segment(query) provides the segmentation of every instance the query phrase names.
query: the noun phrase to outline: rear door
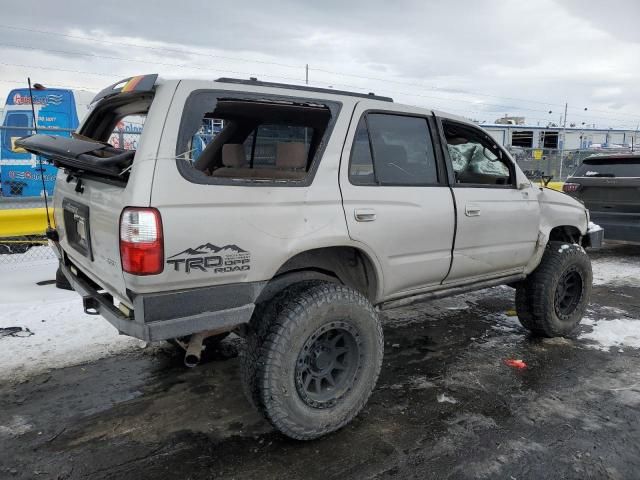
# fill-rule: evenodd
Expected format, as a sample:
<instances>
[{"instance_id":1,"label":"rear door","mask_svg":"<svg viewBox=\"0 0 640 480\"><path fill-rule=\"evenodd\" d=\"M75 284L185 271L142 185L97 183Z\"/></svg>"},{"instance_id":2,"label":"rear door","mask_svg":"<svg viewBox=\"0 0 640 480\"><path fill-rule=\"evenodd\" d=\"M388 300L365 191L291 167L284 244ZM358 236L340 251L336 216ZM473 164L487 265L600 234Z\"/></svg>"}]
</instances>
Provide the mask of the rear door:
<instances>
[{"instance_id":1,"label":"rear door","mask_svg":"<svg viewBox=\"0 0 640 480\"><path fill-rule=\"evenodd\" d=\"M538 191L531 185L519 190L516 184L516 167L508 156L489 135L475 126L450 120L442 120L446 155L453 174L452 183L457 209L457 227L451 272L444 283L479 280L523 272L524 267L533 255L538 235L540 220L540 209L537 197Z\"/></svg>"},{"instance_id":2,"label":"rear door","mask_svg":"<svg viewBox=\"0 0 640 480\"><path fill-rule=\"evenodd\" d=\"M370 110L358 103L351 123L341 161L340 183L345 213L350 237L366 246L367 250L375 253L383 268L384 295L388 298L440 283L445 277L450 266L452 244L454 232L454 207L450 190L447 186L442 159L434 145L435 122L426 115L390 111Z\"/></svg>"}]
</instances>

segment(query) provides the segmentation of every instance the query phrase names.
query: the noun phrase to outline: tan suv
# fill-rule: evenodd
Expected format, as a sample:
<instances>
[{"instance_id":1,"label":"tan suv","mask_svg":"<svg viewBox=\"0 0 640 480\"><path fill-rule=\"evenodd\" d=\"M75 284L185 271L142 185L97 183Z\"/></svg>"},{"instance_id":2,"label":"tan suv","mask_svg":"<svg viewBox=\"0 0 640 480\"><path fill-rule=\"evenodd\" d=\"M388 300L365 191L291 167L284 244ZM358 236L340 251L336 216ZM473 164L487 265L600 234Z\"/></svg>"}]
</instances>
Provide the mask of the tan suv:
<instances>
[{"instance_id":1,"label":"tan suv","mask_svg":"<svg viewBox=\"0 0 640 480\"><path fill-rule=\"evenodd\" d=\"M583 205L566 195L531 184L511 157L485 131L461 118L431 110L400 105L385 97L248 80L159 80L156 75L134 77L104 89L95 99L93 109L73 138L36 135L16 142L22 147L47 158L60 168L54 201L56 230L49 233L63 272L83 298L85 311L102 315L122 333L146 340L179 339L187 349L186 362L195 365L204 346L233 331L247 339L242 358L243 381L250 401L283 433L296 439L312 439L344 426L361 410L374 387L383 361L383 339L379 310L501 284L515 285L518 315L524 326L540 336L568 335L581 320L591 293L592 271L583 246L597 246L603 238L601 229L588 230L589 216ZM118 125L145 125L138 139L117 143L113 133Z\"/></svg>"}]
</instances>

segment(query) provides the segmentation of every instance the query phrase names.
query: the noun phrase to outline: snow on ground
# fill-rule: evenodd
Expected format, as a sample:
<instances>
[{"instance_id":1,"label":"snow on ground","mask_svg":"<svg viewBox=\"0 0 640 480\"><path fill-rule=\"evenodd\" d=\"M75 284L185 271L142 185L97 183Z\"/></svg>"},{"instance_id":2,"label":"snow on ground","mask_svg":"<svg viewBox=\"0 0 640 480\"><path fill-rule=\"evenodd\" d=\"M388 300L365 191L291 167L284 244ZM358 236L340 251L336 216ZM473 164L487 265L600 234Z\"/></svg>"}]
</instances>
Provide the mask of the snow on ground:
<instances>
[{"instance_id":1,"label":"snow on ground","mask_svg":"<svg viewBox=\"0 0 640 480\"><path fill-rule=\"evenodd\" d=\"M583 325L592 326L592 331L580 334L578 338L582 340L589 340L596 343L586 343L589 347L609 352L612 348L621 349L625 347L634 348L640 348L640 320L627 318L619 319L605 319L595 320L588 318L584 318L581 323Z\"/></svg>"},{"instance_id":2,"label":"snow on ground","mask_svg":"<svg viewBox=\"0 0 640 480\"><path fill-rule=\"evenodd\" d=\"M60 290L52 284L38 286L37 282L54 280L57 263L47 247L37 247L22 255L0 255L0 328L19 327L29 329L31 336L0 336L0 380L23 378L49 369L78 364L141 347L143 342L121 335L101 316L91 316L83 313L81 300L75 292ZM607 351L612 348L640 348L640 319L621 318L612 320L585 318L583 322L592 331L580 334L579 339L586 340L585 345ZM593 259L594 285L637 285L640 281L640 260L634 257L620 256ZM412 307L387 312L386 323L397 323L421 321L427 316L438 316L468 308L477 294L468 294ZM503 334L524 335L524 331L519 325L516 317L497 315L496 330L502 330ZM620 318L626 312L620 311Z\"/></svg>"},{"instance_id":3,"label":"snow on ground","mask_svg":"<svg viewBox=\"0 0 640 480\"><path fill-rule=\"evenodd\" d=\"M54 368L79 364L116 353L138 348L143 345L141 341L120 335L103 317L84 314L81 300L76 292L57 289L54 284L38 286L37 282L54 280L57 264L56 259L18 260L18 255L11 255L17 259L8 264L0 264L0 328L16 327L28 328L33 334L29 336L0 336L0 380L17 379Z\"/></svg>"},{"instance_id":4,"label":"snow on ground","mask_svg":"<svg viewBox=\"0 0 640 480\"><path fill-rule=\"evenodd\" d=\"M601 285L605 284L614 285L633 285L638 286L640 283L640 258L629 257L617 257L597 258L592 260L593 278L594 285Z\"/></svg>"}]
</instances>

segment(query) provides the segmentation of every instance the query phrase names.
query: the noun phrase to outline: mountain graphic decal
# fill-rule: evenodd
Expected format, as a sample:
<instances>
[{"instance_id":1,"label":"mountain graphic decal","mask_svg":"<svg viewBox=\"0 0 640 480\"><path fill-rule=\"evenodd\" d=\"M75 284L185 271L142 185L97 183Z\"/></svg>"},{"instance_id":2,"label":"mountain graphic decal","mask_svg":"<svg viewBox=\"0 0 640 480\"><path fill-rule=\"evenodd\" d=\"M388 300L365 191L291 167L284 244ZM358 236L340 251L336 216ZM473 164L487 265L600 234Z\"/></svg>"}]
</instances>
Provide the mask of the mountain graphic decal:
<instances>
[{"instance_id":1,"label":"mountain graphic decal","mask_svg":"<svg viewBox=\"0 0 640 480\"><path fill-rule=\"evenodd\" d=\"M173 258L181 256L187 256L211 254L211 253L216 254L225 255L247 253L247 251L234 244L229 244L221 247L208 243L204 244L194 248L189 248L168 258Z\"/></svg>"}]
</instances>

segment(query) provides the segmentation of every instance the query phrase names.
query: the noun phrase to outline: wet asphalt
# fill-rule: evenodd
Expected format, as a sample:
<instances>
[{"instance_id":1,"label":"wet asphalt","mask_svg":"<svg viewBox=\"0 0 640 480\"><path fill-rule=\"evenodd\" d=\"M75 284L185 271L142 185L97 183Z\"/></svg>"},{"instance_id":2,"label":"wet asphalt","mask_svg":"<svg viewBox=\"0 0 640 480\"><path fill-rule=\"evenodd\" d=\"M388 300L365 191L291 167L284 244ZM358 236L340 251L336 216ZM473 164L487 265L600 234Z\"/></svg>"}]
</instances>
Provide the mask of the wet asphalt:
<instances>
[{"instance_id":1,"label":"wet asphalt","mask_svg":"<svg viewBox=\"0 0 640 480\"><path fill-rule=\"evenodd\" d=\"M627 479L640 478L640 351L628 348L606 352L589 347L588 341L575 338L544 340L532 338L507 314L513 307L513 289L500 287L385 313L385 359L379 383L363 413L345 429L314 442L296 442L281 436L255 413L243 396L239 380L238 339L228 338L220 351L212 353L210 361L194 369L184 368L181 354L170 347L135 352L38 375L22 383L0 385L0 479L143 479L160 478L193 479L386 479L390 478ZM640 286L594 286L590 315L640 318ZM640 247L619 246L592 254L599 257L629 255L640 258ZM505 359L523 359L527 366L524 370L505 365Z\"/></svg>"}]
</instances>

